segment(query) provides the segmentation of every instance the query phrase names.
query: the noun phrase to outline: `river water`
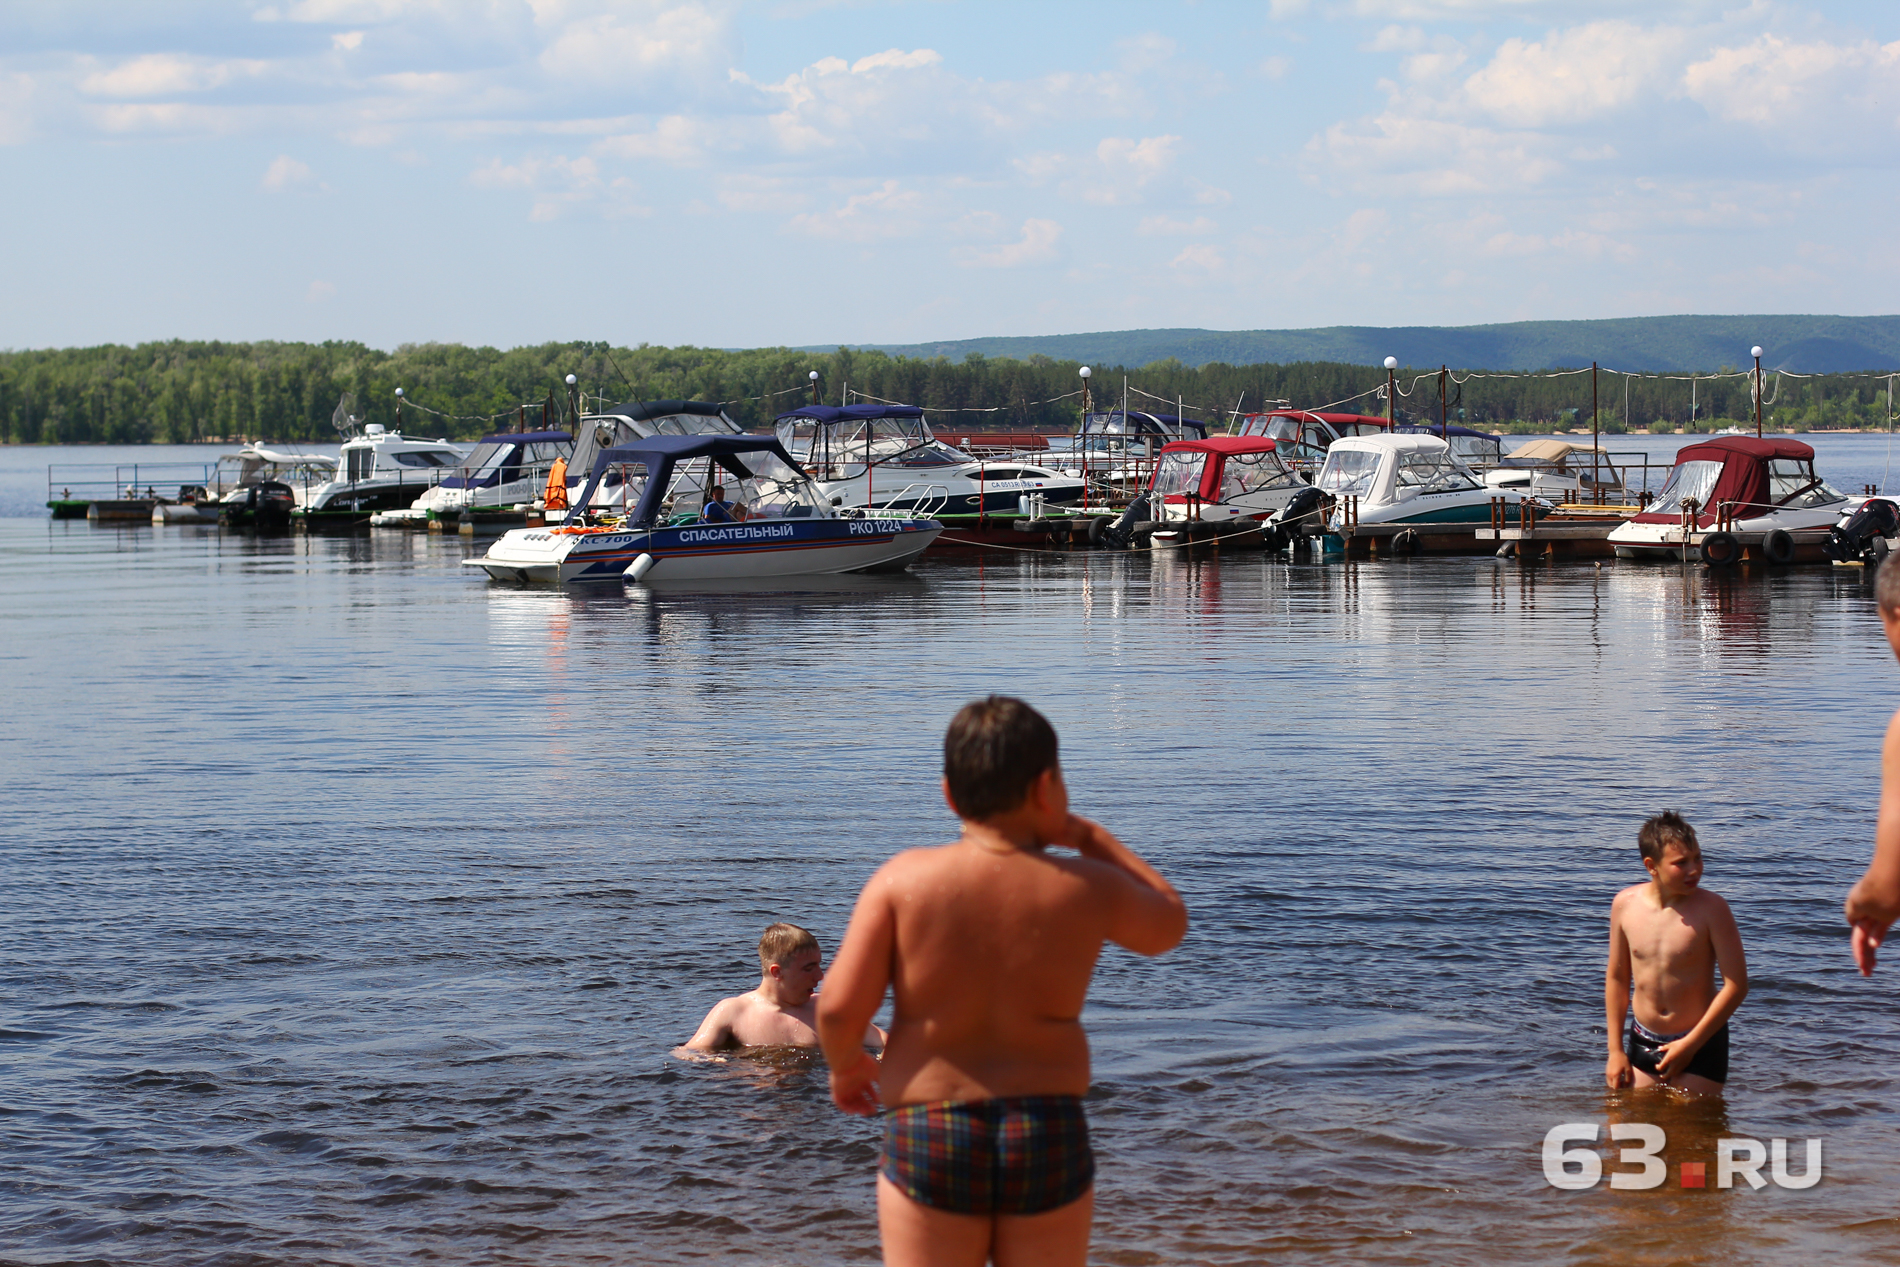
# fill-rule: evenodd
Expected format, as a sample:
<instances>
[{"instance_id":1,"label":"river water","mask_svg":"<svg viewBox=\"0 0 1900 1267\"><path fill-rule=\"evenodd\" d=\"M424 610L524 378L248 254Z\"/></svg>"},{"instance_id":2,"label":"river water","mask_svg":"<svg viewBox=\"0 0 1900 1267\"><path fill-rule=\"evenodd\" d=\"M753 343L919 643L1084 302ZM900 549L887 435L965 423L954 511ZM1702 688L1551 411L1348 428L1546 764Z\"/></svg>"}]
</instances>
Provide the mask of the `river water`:
<instances>
[{"instance_id":1,"label":"river water","mask_svg":"<svg viewBox=\"0 0 1900 1267\"><path fill-rule=\"evenodd\" d=\"M1839 906L1870 852L1882 727L1900 701L1900 680L1861 574L1431 557L1361 563L1045 554L923 561L911 574L771 593L573 592L495 586L467 573L463 539L393 534L264 540L210 528L109 528L20 517L0 520L0 851L0 1263L480 1263L875 1262L874 1125L834 1112L820 1070L802 1059L689 1064L668 1054L716 999L754 984L757 933L776 918L808 924L832 950L861 881L891 850L952 835L936 786L940 730L958 704L992 690L1024 695L1058 724L1072 796L1177 882L1195 919L1184 945L1157 961L1107 952L1086 1014L1096 1058L1091 1117L1100 1158L1094 1260L1105 1264L1869 1261L1898 1254L1900 962L1865 982L1852 971ZM1603 1092L1602 963L1609 898L1643 876L1633 841L1642 818L1666 806L1688 815L1743 931L1754 989L1734 1022L1734 1077L1723 1105ZM1660 1189L1561 1191L1545 1182L1540 1147L1554 1125L1660 1124L1672 1173ZM1715 1140L1727 1136L1823 1145L1824 1179L1812 1188L1714 1189ZM1843 486L1880 481L1884 438L1824 438L1822 470ZM32 513L48 452L0 450L0 495ZM1710 1189L1680 1187L1681 1162L1709 1162Z\"/></svg>"}]
</instances>

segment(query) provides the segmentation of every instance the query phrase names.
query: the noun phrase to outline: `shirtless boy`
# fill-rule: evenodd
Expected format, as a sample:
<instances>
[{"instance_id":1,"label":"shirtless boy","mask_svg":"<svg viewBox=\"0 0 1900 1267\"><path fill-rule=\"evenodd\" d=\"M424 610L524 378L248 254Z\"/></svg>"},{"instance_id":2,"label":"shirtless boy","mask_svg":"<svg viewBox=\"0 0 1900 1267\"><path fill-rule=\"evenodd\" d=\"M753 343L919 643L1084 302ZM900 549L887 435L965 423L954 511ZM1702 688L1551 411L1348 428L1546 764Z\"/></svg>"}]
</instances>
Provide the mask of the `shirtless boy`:
<instances>
[{"instance_id":1,"label":"shirtless boy","mask_svg":"<svg viewBox=\"0 0 1900 1267\"><path fill-rule=\"evenodd\" d=\"M1721 1094L1728 1075L1729 1043L1728 1020L1748 993L1746 966L1739 932L1725 900L1699 886L1704 865L1694 829L1674 811L1665 811L1642 824L1638 848L1651 880L1623 890L1613 901L1604 994L1610 1049L1605 1078L1610 1088L1666 1086L1704 1094ZM1624 1021L1633 1004L1634 1014L1625 1046ZM1719 966L1723 983L1718 991L1713 977Z\"/></svg>"},{"instance_id":2,"label":"shirtless boy","mask_svg":"<svg viewBox=\"0 0 1900 1267\"><path fill-rule=\"evenodd\" d=\"M1185 905L1167 881L1098 824L1071 814L1050 723L1020 700L993 696L963 707L951 723L944 744L944 792L963 829L955 843L900 852L870 878L860 896L819 1008L818 1027L830 1068L832 1099L846 1112L868 1116L888 1105L876 1192L886 1265L943 1264L1054 1267L1085 1262L1092 1214L1094 1165L1081 1101L1090 1085L1089 1051L1079 1018L1096 961L1106 940L1151 957L1178 945L1188 926ZM892 1029L882 1068L855 1041L889 988L895 993Z\"/></svg>"},{"instance_id":3,"label":"shirtless boy","mask_svg":"<svg viewBox=\"0 0 1900 1267\"><path fill-rule=\"evenodd\" d=\"M816 1024L817 987L824 974L820 947L811 932L790 923L775 923L766 929L758 945L762 979L754 991L719 1001L709 1012L696 1033L678 1050L682 1052L710 1052L732 1048L769 1046L818 1047ZM884 1034L868 1022L861 1030L864 1041L881 1047Z\"/></svg>"},{"instance_id":4,"label":"shirtless boy","mask_svg":"<svg viewBox=\"0 0 1900 1267\"><path fill-rule=\"evenodd\" d=\"M1851 891L1845 904L1845 917L1852 928L1852 952L1862 975L1872 975L1877 952L1894 922L1900 917L1900 712L1896 712L1887 729L1882 750L1882 787L1877 819L1874 857L1862 878ZM1900 554L1889 553L1876 574L1876 600L1890 648L1900 658L1900 562Z\"/></svg>"}]
</instances>

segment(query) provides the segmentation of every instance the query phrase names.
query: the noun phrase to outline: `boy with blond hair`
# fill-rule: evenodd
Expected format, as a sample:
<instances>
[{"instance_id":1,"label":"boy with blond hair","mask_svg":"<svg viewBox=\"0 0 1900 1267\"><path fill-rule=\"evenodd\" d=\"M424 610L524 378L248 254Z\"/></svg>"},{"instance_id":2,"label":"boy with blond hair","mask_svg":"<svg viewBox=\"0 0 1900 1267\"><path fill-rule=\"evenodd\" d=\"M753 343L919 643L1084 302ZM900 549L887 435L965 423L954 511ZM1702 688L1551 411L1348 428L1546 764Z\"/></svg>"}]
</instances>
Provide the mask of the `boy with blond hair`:
<instances>
[{"instance_id":1,"label":"boy with blond hair","mask_svg":"<svg viewBox=\"0 0 1900 1267\"><path fill-rule=\"evenodd\" d=\"M677 1051L701 1053L740 1047L816 1047L816 988L824 975L821 950L814 935L800 926L782 922L767 927L760 939L758 950L762 979L752 992L721 1000L709 1012L696 1033ZM867 1022L863 1032L863 1041L882 1046L883 1032Z\"/></svg>"},{"instance_id":2,"label":"boy with blond hair","mask_svg":"<svg viewBox=\"0 0 1900 1267\"><path fill-rule=\"evenodd\" d=\"M1694 829L1677 813L1668 810L1645 821L1639 833L1639 852L1651 880L1625 889L1613 900L1605 992L1609 1053L1605 1080L1611 1088L1665 1085L1702 1094L1720 1094L1728 1078L1729 1019L1748 993L1746 967L1739 931L1725 900L1700 886L1704 863ZM1633 1010L1628 1038L1624 1039L1624 1017ZM1723 979L1719 991L1714 982L1718 966Z\"/></svg>"},{"instance_id":3,"label":"boy with blond hair","mask_svg":"<svg viewBox=\"0 0 1900 1267\"><path fill-rule=\"evenodd\" d=\"M1090 1085L1089 1046L1080 1019L1093 969L1106 940L1150 956L1179 943L1188 926L1185 906L1169 883L1100 825L1070 813L1053 728L1021 700L993 696L966 706L954 717L944 742L944 794L962 824L961 838L945 846L906 850L879 867L860 895L817 1015L835 1102L846 1112L868 1116L887 1107L876 1194L884 1257L888 1266L1000 1264L1077 1267L1087 1259L1095 1169L1081 1102ZM895 997L890 1043L881 1069L854 1041L889 989Z\"/></svg>"},{"instance_id":4,"label":"boy with blond hair","mask_svg":"<svg viewBox=\"0 0 1900 1267\"><path fill-rule=\"evenodd\" d=\"M1882 749L1882 788L1878 810L1874 856L1863 876L1852 889L1845 903L1845 918L1852 927L1851 950L1862 975L1872 975L1878 950L1900 913L1900 710L1889 721ZM1900 658L1900 562L1900 553L1889 553L1876 572L1875 596L1888 644L1896 656Z\"/></svg>"}]
</instances>

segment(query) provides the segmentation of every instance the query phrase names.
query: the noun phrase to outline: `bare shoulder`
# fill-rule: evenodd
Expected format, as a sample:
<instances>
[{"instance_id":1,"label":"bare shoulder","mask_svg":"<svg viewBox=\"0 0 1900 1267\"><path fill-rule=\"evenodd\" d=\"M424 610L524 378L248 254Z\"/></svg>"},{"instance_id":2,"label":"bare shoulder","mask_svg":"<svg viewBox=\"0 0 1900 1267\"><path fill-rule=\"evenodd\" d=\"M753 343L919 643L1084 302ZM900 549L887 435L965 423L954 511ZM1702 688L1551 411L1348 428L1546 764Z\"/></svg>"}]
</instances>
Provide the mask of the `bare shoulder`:
<instances>
[{"instance_id":1,"label":"bare shoulder","mask_svg":"<svg viewBox=\"0 0 1900 1267\"><path fill-rule=\"evenodd\" d=\"M1646 881L1631 885L1618 892L1612 900L1611 914L1613 919L1617 918L1626 913L1637 902L1648 887Z\"/></svg>"},{"instance_id":2,"label":"bare shoulder","mask_svg":"<svg viewBox=\"0 0 1900 1267\"><path fill-rule=\"evenodd\" d=\"M1690 899L1698 913L1704 917L1733 924L1733 915L1725 899L1713 891L1703 888L1698 888Z\"/></svg>"},{"instance_id":3,"label":"bare shoulder","mask_svg":"<svg viewBox=\"0 0 1900 1267\"><path fill-rule=\"evenodd\" d=\"M883 885L907 883L934 873L945 866L951 845L915 847L901 851L881 864L866 884L867 891Z\"/></svg>"}]
</instances>

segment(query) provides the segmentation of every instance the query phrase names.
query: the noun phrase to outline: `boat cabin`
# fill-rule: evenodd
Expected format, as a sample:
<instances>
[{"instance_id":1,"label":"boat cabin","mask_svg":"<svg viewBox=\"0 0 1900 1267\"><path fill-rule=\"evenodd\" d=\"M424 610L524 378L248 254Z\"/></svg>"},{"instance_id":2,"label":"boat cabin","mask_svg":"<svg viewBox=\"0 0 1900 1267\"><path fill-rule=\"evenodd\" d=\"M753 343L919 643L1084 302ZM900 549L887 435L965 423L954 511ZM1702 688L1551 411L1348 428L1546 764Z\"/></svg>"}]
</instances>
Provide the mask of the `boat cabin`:
<instances>
[{"instance_id":1,"label":"boat cabin","mask_svg":"<svg viewBox=\"0 0 1900 1267\"><path fill-rule=\"evenodd\" d=\"M1506 455L1485 474L1485 482L1492 487L1524 491L1541 496L1559 496L1568 501L1573 495L1613 502L1623 502L1628 492L1613 455L1606 450L1555 439L1538 439L1527 442ZM1631 454L1620 455L1627 461Z\"/></svg>"},{"instance_id":2,"label":"boat cabin","mask_svg":"<svg viewBox=\"0 0 1900 1267\"><path fill-rule=\"evenodd\" d=\"M1245 503L1257 493L1306 488L1305 482L1278 457L1276 441L1259 437L1226 437L1171 442L1161 450L1150 486L1150 494L1164 505L1186 505L1192 499L1204 504Z\"/></svg>"},{"instance_id":3,"label":"boat cabin","mask_svg":"<svg viewBox=\"0 0 1900 1267\"><path fill-rule=\"evenodd\" d=\"M780 445L820 481L850 480L864 476L867 466L901 468L907 471L964 466L973 461L971 456L935 438L920 406L872 403L837 407L822 405L805 406L777 416L775 433Z\"/></svg>"},{"instance_id":4,"label":"boat cabin","mask_svg":"<svg viewBox=\"0 0 1900 1267\"><path fill-rule=\"evenodd\" d=\"M484 436L454 474L443 477L440 488L470 490L491 489L525 480L543 482L553 462L567 457L572 447L572 437L568 432L551 430L522 433L501 433Z\"/></svg>"},{"instance_id":5,"label":"boat cabin","mask_svg":"<svg viewBox=\"0 0 1900 1267\"><path fill-rule=\"evenodd\" d=\"M657 435L740 434L742 429L717 402L678 399L625 402L582 417L569 461L570 483L577 483L590 471L597 454L603 449Z\"/></svg>"},{"instance_id":6,"label":"boat cabin","mask_svg":"<svg viewBox=\"0 0 1900 1267\"><path fill-rule=\"evenodd\" d=\"M1344 437L1332 445L1315 485L1335 497L1356 496L1368 507L1389 504L1427 493L1482 491L1484 486L1443 440L1432 434L1400 434L1394 435Z\"/></svg>"},{"instance_id":7,"label":"boat cabin","mask_svg":"<svg viewBox=\"0 0 1900 1267\"><path fill-rule=\"evenodd\" d=\"M1288 409L1248 415L1238 420L1231 434L1270 438L1279 442L1282 459L1291 465L1317 468L1324 462L1326 453L1334 441L1347 436L1383 434L1392 429L1384 417L1351 413L1321 412Z\"/></svg>"},{"instance_id":8,"label":"boat cabin","mask_svg":"<svg viewBox=\"0 0 1900 1267\"><path fill-rule=\"evenodd\" d=\"M644 528L692 523L703 518L711 487L722 484L732 520L743 521L832 517L833 513L808 477L774 436L704 435L658 435L599 450L575 505L583 509L582 517L569 516L572 525L606 512L618 518L622 504L631 506L623 526ZM601 497L609 487L624 488L624 496Z\"/></svg>"},{"instance_id":9,"label":"boat cabin","mask_svg":"<svg viewBox=\"0 0 1900 1267\"><path fill-rule=\"evenodd\" d=\"M1094 458L1151 457L1167 444L1179 440L1198 440L1207 438L1208 425L1205 421L1180 415L1131 410L1090 413L1084 417L1076 433L1070 439L1069 452Z\"/></svg>"},{"instance_id":10,"label":"boat cabin","mask_svg":"<svg viewBox=\"0 0 1900 1267\"><path fill-rule=\"evenodd\" d=\"M1686 499L1697 502L1697 526L1707 528L1720 517L1736 520L1753 519L1783 511L1828 512L1847 502L1847 497L1828 486L1814 471L1814 450L1809 444L1791 439L1719 436L1679 449L1674 466L1657 496L1632 523L1680 524Z\"/></svg>"}]
</instances>

